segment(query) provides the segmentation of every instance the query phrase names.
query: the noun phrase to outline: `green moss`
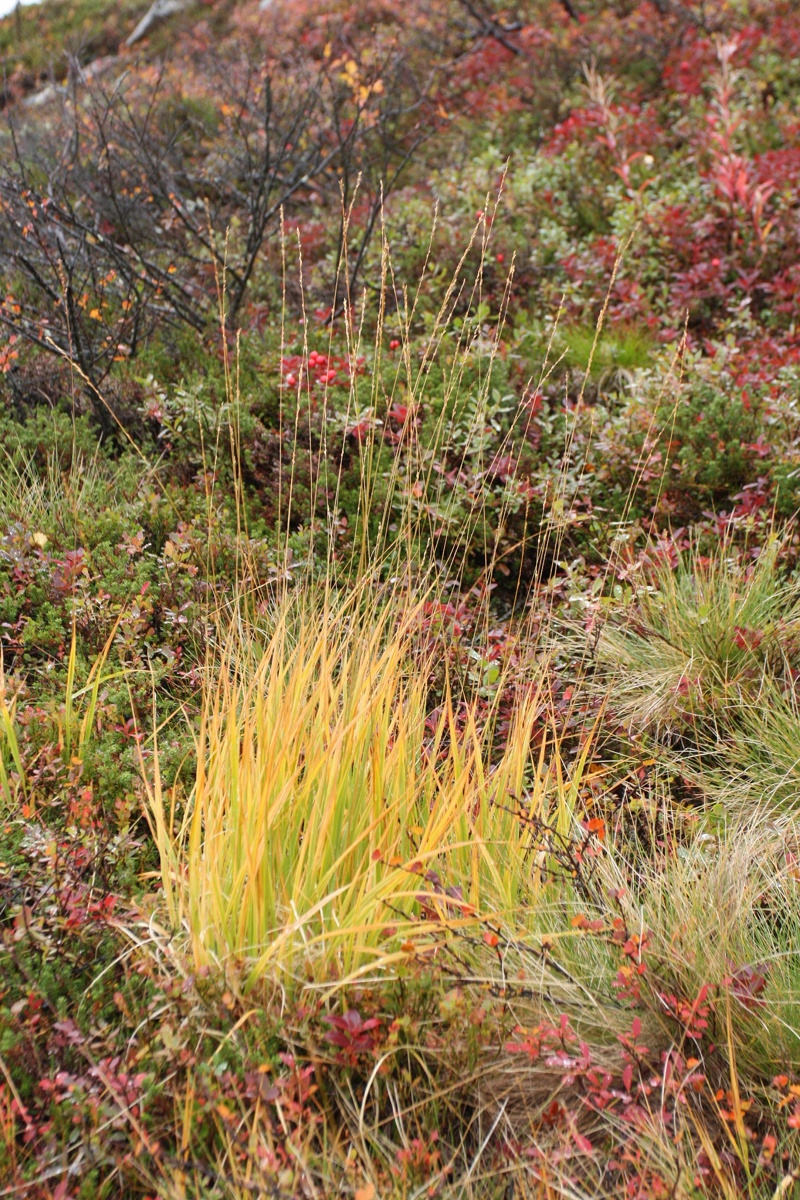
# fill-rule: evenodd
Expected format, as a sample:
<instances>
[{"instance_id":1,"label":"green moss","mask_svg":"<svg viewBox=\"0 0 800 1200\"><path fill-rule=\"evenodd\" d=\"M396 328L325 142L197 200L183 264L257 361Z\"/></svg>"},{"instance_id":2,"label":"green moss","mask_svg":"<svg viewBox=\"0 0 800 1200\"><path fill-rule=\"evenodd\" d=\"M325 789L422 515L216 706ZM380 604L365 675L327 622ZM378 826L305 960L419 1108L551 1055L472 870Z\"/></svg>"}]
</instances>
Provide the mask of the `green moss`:
<instances>
[{"instance_id":1,"label":"green moss","mask_svg":"<svg viewBox=\"0 0 800 1200\"><path fill-rule=\"evenodd\" d=\"M610 372L621 370L628 371L645 368L650 364L654 348L654 341L651 333L645 326L618 324L604 327L595 347L596 329L591 326L571 326L563 331L561 343L566 350L566 362L575 369L586 372L591 360L591 378L597 379Z\"/></svg>"}]
</instances>

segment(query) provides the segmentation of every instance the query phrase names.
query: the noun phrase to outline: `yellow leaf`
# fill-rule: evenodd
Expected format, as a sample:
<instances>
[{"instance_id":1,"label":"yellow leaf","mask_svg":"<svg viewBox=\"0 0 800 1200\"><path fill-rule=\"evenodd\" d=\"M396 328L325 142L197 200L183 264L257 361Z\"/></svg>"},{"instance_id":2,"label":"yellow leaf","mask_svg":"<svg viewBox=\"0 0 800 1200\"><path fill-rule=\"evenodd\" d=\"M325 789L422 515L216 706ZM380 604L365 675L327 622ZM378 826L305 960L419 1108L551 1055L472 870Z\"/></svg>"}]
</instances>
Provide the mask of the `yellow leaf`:
<instances>
[{"instance_id":1,"label":"yellow leaf","mask_svg":"<svg viewBox=\"0 0 800 1200\"><path fill-rule=\"evenodd\" d=\"M95 308L90 311L90 318L97 320L102 320L102 314L98 308Z\"/></svg>"},{"instance_id":2,"label":"yellow leaf","mask_svg":"<svg viewBox=\"0 0 800 1200\"><path fill-rule=\"evenodd\" d=\"M31 535L31 541L37 546L42 549L47 545L48 539L46 535L42 532L36 532Z\"/></svg>"}]
</instances>

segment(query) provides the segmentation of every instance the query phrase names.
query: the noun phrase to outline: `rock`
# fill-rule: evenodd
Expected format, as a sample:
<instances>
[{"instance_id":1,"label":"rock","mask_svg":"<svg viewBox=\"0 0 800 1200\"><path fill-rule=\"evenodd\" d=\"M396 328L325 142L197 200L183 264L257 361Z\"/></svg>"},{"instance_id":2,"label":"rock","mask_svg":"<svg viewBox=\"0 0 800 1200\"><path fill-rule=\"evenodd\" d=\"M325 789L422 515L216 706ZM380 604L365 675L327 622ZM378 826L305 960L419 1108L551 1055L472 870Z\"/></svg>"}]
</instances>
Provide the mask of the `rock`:
<instances>
[{"instance_id":1,"label":"rock","mask_svg":"<svg viewBox=\"0 0 800 1200\"><path fill-rule=\"evenodd\" d=\"M120 59L114 55L108 55L95 59L80 71L79 77L81 82L88 84L106 74L120 65Z\"/></svg>"},{"instance_id":2,"label":"rock","mask_svg":"<svg viewBox=\"0 0 800 1200\"><path fill-rule=\"evenodd\" d=\"M67 89L65 86L56 84L49 84L42 89L26 97L22 102L24 107L29 108L36 108L41 107L56 99L67 95Z\"/></svg>"},{"instance_id":3,"label":"rock","mask_svg":"<svg viewBox=\"0 0 800 1200\"><path fill-rule=\"evenodd\" d=\"M126 45L130 47L147 35L153 27L163 20L186 10L193 0L154 0L154 2L126 41Z\"/></svg>"},{"instance_id":4,"label":"rock","mask_svg":"<svg viewBox=\"0 0 800 1200\"><path fill-rule=\"evenodd\" d=\"M90 84L119 65L120 60L115 56L111 55L98 58L82 69L76 62L71 64L71 77L80 85L86 85ZM61 84L51 83L40 90L26 97L22 103L25 108L37 108L42 107L57 99L62 99L70 94L68 84Z\"/></svg>"}]
</instances>

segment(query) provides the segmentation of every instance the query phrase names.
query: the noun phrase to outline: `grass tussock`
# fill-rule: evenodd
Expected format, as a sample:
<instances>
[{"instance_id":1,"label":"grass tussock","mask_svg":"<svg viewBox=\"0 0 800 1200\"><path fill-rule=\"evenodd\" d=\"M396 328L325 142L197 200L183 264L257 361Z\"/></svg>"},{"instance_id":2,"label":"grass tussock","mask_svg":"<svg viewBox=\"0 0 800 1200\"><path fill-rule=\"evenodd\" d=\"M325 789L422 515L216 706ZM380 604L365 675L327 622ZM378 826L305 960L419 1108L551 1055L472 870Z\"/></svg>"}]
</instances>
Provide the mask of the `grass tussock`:
<instances>
[{"instance_id":1,"label":"grass tussock","mask_svg":"<svg viewBox=\"0 0 800 1200\"><path fill-rule=\"evenodd\" d=\"M655 569L643 576L630 610L603 625L597 644L598 662L612 676L616 710L622 719L638 727L664 730L688 722L734 714L751 704L760 705L764 688L789 676L797 657L800 628L800 597L797 581L784 575L780 566L784 544L775 536L750 554L722 541L710 556L688 551L678 555L675 562L656 563Z\"/></svg>"},{"instance_id":2,"label":"grass tussock","mask_svg":"<svg viewBox=\"0 0 800 1200\"><path fill-rule=\"evenodd\" d=\"M508 920L523 921L541 886L542 870L530 848L529 826L516 815L519 798L524 796L526 816L570 829L585 751L571 769L561 761L562 747L545 736L538 751L532 745L533 726L542 717L547 662L532 655L526 669L527 689L498 751L492 708L480 716L438 669L435 653L422 634L431 605L425 600L404 606L339 603L329 594L322 603L290 596L277 604L263 645L238 631L224 644L203 699L196 744L197 773L181 820L157 782L149 796L151 819L161 857L165 895L174 923L187 922L195 964L219 963L250 982L275 972L289 988L301 985L306 970L318 981L348 981L407 959L423 929L421 913L454 929L476 925L500 910Z\"/></svg>"}]
</instances>

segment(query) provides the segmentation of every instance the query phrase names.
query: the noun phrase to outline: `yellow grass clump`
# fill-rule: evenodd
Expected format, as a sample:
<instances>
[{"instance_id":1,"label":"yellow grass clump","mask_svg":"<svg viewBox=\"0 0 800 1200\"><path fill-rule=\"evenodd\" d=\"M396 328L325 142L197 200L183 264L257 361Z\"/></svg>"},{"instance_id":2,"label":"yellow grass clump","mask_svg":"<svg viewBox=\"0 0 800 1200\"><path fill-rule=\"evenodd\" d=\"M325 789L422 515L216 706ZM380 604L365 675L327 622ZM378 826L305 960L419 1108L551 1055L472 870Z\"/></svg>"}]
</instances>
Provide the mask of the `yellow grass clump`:
<instances>
[{"instance_id":1,"label":"yellow grass clump","mask_svg":"<svg viewBox=\"0 0 800 1200\"><path fill-rule=\"evenodd\" d=\"M532 751L532 730L542 711L543 665L532 663L527 698L519 704L504 747L490 762L493 715L479 725L472 705L457 702L446 679L432 708L431 682L436 664L419 633L423 604L360 607L351 601L337 606L329 594L319 606L307 598L280 602L266 645L259 651L243 643L241 631L230 640L209 680L196 737L197 772L184 819L178 823L174 801L161 788L157 769L148 791L151 820L161 856L163 884L172 920L188 929L197 966L220 961L247 982L277 974L285 986L309 973L318 980L351 980L404 959L432 927L464 927L499 911L512 922L538 891L542 864L530 849L530 828L518 809L569 827L576 783L565 774L558 750L545 739Z\"/></svg>"}]
</instances>

